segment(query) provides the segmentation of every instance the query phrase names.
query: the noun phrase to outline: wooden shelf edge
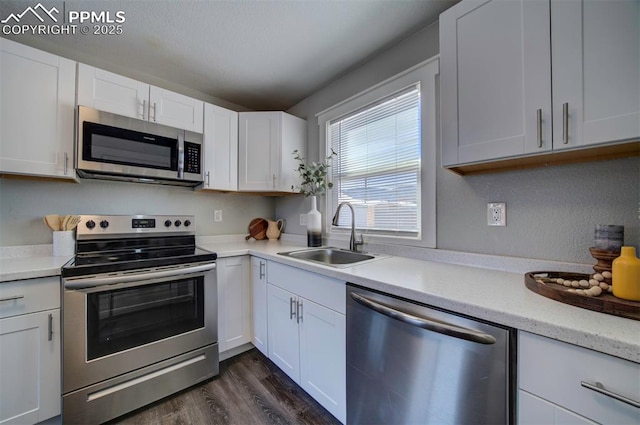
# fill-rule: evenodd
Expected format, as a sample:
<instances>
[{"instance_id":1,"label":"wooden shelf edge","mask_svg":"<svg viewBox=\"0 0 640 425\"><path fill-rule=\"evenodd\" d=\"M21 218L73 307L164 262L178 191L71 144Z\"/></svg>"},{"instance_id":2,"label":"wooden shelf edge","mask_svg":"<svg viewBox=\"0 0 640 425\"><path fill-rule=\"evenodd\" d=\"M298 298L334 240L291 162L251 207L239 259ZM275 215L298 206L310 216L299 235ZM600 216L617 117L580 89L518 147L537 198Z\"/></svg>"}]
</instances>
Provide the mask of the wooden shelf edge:
<instances>
[{"instance_id":1,"label":"wooden shelf edge","mask_svg":"<svg viewBox=\"0 0 640 425\"><path fill-rule=\"evenodd\" d=\"M550 166L618 159L632 157L640 156L640 141L633 141L619 144L589 148L566 150L551 153L486 162L455 166L445 167L448 170L460 175L473 175L545 167Z\"/></svg>"}]
</instances>

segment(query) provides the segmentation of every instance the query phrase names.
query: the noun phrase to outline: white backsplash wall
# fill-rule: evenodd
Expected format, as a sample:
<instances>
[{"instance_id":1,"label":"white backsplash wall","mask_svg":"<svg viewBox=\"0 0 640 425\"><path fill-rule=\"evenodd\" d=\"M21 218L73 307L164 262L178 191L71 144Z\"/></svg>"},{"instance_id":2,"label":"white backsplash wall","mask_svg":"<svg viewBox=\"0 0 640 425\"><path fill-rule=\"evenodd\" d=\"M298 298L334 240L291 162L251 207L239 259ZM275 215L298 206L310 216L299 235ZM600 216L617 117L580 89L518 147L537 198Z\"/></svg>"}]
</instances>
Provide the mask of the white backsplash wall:
<instances>
[{"instance_id":1,"label":"white backsplash wall","mask_svg":"<svg viewBox=\"0 0 640 425\"><path fill-rule=\"evenodd\" d=\"M439 167L437 174L437 248L446 250L530 258L586 264L596 264L587 249L593 245L593 225L598 224L619 224L625 226L625 243L640 248L640 158L634 158L462 177ZM389 49L296 105L287 111L308 120L308 150L311 161L319 159L319 135L316 114L412 66L438 54L438 23L418 32L412 37ZM303 198L288 197L276 200L276 215L287 220L287 232L304 235L307 229L299 224L299 214L309 211L309 202ZM487 222L487 202L507 202L507 227L488 227Z\"/></svg>"},{"instance_id":2,"label":"white backsplash wall","mask_svg":"<svg viewBox=\"0 0 640 425\"><path fill-rule=\"evenodd\" d=\"M197 235L248 234L248 224L254 217L274 218L274 198L251 195L200 192L178 187L95 180L81 180L80 184L58 182L11 179L0 179L0 246L48 244L52 243L52 233L44 224L42 219L45 214L182 214L196 216ZM219 222L214 222L214 210L222 210L223 220Z\"/></svg>"}]
</instances>

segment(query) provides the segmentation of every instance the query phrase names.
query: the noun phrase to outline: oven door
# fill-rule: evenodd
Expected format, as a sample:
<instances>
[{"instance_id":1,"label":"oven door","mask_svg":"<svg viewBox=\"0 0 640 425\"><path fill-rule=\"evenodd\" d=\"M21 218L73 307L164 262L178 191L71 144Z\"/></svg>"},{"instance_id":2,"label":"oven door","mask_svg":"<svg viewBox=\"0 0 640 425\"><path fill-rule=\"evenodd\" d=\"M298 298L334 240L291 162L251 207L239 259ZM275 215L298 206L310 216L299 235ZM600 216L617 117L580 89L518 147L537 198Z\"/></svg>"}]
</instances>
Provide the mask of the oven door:
<instances>
[{"instance_id":1,"label":"oven door","mask_svg":"<svg viewBox=\"0 0 640 425\"><path fill-rule=\"evenodd\" d=\"M136 369L150 365L217 342L217 288L215 274L215 262L190 266L170 267L164 269L100 276L83 277L64 280L63 393L67 393Z\"/></svg>"}]
</instances>

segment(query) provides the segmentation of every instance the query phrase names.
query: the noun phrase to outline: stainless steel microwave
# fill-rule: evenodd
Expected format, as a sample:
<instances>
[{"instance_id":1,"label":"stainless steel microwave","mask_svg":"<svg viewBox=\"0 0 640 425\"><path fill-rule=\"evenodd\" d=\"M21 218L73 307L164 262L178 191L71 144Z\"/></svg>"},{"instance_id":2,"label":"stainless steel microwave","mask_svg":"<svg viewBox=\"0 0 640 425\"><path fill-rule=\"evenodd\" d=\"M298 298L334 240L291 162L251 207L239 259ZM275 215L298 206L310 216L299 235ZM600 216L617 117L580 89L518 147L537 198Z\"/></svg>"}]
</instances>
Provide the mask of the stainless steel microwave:
<instances>
[{"instance_id":1,"label":"stainless steel microwave","mask_svg":"<svg viewBox=\"0 0 640 425\"><path fill-rule=\"evenodd\" d=\"M203 134L188 131L134 118L126 117L78 105L76 171L80 177L162 184L194 187L203 183Z\"/></svg>"}]
</instances>

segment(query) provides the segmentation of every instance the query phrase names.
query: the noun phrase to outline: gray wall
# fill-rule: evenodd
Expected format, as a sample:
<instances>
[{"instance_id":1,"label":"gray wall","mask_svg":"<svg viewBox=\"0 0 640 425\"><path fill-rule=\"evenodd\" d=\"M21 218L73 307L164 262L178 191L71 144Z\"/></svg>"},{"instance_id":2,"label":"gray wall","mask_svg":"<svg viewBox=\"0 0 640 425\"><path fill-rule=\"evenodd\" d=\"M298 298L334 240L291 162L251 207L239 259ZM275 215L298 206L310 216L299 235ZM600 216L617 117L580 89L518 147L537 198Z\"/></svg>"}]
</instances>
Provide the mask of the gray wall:
<instances>
[{"instance_id":1,"label":"gray wall","mask_svg":"<svg viewBox=\"0 0 640 425\"><path fill-rule=\"evenodd\" d=\"M274 214L274 202L272 198L250 195L197 192L184 188L121 182L114 182L95 180L84 180L79 184L59 182L6 179L0 179L0 246L43 244L52 243L52 234L42 221L43 216L49 214L187 214L196 216L197 235L213 235L246 233L251 219L257 217L272 218ZM214 222L214 210L223 210L223 222Z\"/></svg>"},{"instance_id":2,"label":"gray wall","mask_svg":"<svg viewBox=\"0 0 640 425\"><path fill-rule=\"evenodd\" d=\"M640 247L640 235L638 209L640 198L640 159L635 158L551 167L520 171L461 177L441 168L437 175L437 248L449 250L594 264L588 250L593 242L593 225L598 224L620 224L625 226L625 244ZM289 112L308 120L308 150L310 159L318 159L319 138L316 114L323 110L439 53L437 22L380 55L373 60L339 79L292 108ZM299 225L299 214L309 210L309 202L299 198L284 198L276 201L276 216L288 220L287 233L305 234L306 229ZM486 223L486 206L487 202L507 202L507 227L489 227Z\"/></svg>"}]
</instances>

